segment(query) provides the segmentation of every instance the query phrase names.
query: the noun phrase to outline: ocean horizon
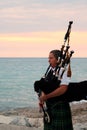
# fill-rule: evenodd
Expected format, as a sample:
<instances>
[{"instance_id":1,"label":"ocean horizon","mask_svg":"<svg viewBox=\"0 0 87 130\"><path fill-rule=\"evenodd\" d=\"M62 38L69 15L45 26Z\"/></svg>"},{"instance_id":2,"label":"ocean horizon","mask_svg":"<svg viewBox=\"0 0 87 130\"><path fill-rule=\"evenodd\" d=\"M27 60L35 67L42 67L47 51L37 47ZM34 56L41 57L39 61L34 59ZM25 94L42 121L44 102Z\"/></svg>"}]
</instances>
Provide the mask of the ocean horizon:
<instances>
[{"instance_id":1,"label":"ocean horizon","mask_svg":"<svg viewBox=\"0 0 87 130\"><path fill-rule=\"evenodd\" d=\"M43 57L41 58L35 57L37 58L27 57L7 57L1 57L0 60L0 111L3 110L18 108L31 107L38 107L38 100L37 95L34 91L34 89L33 85L35 81L40 79L44 74L49 64L48 63L48 58ZM87 80L87 69L86 64L87 66L87 58L83 57L85 58L72 58L71 62L72 74L71 82L79 82L85 80Z\"/></svg>"}]
</instances>

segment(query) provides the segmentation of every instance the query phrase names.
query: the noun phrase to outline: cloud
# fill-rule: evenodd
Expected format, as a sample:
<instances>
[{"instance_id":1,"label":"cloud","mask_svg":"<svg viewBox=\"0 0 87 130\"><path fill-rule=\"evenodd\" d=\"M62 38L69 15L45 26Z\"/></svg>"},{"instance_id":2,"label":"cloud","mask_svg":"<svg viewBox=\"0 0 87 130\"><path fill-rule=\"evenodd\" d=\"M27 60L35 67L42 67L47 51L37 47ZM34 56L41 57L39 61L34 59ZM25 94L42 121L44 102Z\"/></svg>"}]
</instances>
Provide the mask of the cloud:
<instances>
[{"instance_id":1,"label":"cloud","mask_svg":"<svg viewBox=\"0 0 87 130\"><path fill-rule=\"evenodd\" d=\"M64 41L65 31L57 32L35 32L24 34L5 34L0 35L0 56L9 57L9 56L12 57L47 57L49 52L54 49L60 49ZM87 57L87 32L73 32L75 31L71 32L70 41L70 50L74 50L75 52L74 57Z\"/></svg>"},{"instance_id":2,"label":"cloud","mask_svg":"<svg viewBox=\"0 0 87 130\"><path fill-rule=\"evenodd\" d=\"M7 2L5 0L2 2L0 2L1 6L2 5L0 9L0 21L1 19L0 26L1 30L0 31L4 33L7 32L23 32L40 31L46 31L64 30L65 28L65 26L69 20L73 20L75 24L74 25L74 29L79 30L87 30L86 23L87 23L87 19L85 16L85 15L87 12L87 3L85 0L75 1L75 0L72 2L62 0L61 2L56 0L54 1L52 0L49 2L45 0L46 1L38 0L31 0L33 1L27 0L23 0L19 1L15 0L11 0Z\"/></svg>"},{"instance_id":3,"label":"cloud","mask_svg":"<svg viewBox=\"0 0 87 130\"><path fill-rule=\"evenodd\" d=\"M75 51L74 57L75 56L87 56L87 46L86 48L87 40L87 16L86 18L87 10L87 1L85 0L72 0L74 1L66 0L49 0L51 1L43 0L12 0L6 1L8 0L2 0L4 1L0 1L0 56L28 56L26 57L35 56L48 56L48 52L52 49L54 48L55 49L56 47L61 48L61 44L63 43L63 39L67 29L69 20L73 20L72 31L70 42L71 42L71 46ZM76 52L78 51L79 53Z\"/></svg>"}]
</instances>

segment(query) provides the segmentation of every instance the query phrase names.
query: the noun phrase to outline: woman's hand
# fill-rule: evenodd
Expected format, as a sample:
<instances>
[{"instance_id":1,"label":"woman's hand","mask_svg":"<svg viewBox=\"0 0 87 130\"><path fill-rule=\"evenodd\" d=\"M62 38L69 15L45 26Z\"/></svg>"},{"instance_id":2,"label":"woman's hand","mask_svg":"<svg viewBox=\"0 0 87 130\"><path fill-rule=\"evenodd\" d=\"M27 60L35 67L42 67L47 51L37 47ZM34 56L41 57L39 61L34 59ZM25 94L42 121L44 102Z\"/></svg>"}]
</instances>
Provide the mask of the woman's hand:
<instances>
[{"instance_id":1,"label":"woman's hand","mask_svg":"<svg viewBox=\"0 0 87 130\"><path fill-rule=\"evenodd\" d=\"M47 100L46 94L44 93L43 92L39 99L41 103L42 102L43 102Z\"/></svg>"},{"instance_id":2,"label":"woman's hand","mask_svg":"<svg viewBox=\"0 0 87 130\"><path fill-rule=\"evenodd\" d=\"M48 94L43 93L40 97L40 101L44 102L45 101L51 98L53 98L59 96L60 96L66 92L68 87L66 86L68 85L61 85L60 87Z\"/></svg>"}]
</instances>

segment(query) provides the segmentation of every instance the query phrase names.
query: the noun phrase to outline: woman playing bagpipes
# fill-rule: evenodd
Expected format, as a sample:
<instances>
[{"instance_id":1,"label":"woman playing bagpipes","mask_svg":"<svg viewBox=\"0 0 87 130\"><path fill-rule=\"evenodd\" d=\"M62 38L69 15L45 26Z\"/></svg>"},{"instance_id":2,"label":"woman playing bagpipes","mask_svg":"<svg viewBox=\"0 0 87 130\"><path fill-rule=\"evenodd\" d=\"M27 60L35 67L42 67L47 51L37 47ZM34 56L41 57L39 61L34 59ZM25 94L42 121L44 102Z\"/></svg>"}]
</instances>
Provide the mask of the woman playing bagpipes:
<instances>
[{"instance_id":1,"label":"woman playing bagpipes","mask_svg":"<svg viewBox=\"0 0 87 130\"><path fill-rule=\"evenodd\" d=\"M61 77L61 82L59 86L57 86L57 89L48 94L43 93L40 97L40 103L46 102L46 105L48 110L51 115L51 122L49 123L44 122L44 130L73 130L72 121L70 108L69 103L65 100L67 99L63 100L59 97L64 94L67 90L67 85L68 85L70 81L70 77L67 75L69 75L68 73L69 65L63 74L62 79ZM58 56L60 55L60 51L58 50L54 50L49 53L49 62L50 66L45 78L47 80L53 84L53 82L57 82L56 79L56 68L58 64ZM50 89L50 86L47 87Z\"/></svg>"},{"instance_id":2,"label":"woman playing bagpipes","mask_svg":"<svg viewBox=\"0 0 87 130\"><path fill-rule=\"evenodd\" d=\"M69 107L69 102L84 100L87 100L87 81L77 82L70 82L71 73L70 64L70 59L72 55L75 52L71 51L69 54L69 47L70 49L69 42L69 36L70 34L72 21L70 21L69 24L67 32L64 39L64 46L63 44L61 50L52 50L49 54L49 64L50 64L44 76L39 81L35 81L34 85L34 89L38 94L40 102L40 105L44 113L44 130L73 130L72 120L70 106ZM68 42L65 50L64 51L65 44L68 39ZM45 110L44 108L44 101L46 105Z\"/></svg>"}]
</instances>

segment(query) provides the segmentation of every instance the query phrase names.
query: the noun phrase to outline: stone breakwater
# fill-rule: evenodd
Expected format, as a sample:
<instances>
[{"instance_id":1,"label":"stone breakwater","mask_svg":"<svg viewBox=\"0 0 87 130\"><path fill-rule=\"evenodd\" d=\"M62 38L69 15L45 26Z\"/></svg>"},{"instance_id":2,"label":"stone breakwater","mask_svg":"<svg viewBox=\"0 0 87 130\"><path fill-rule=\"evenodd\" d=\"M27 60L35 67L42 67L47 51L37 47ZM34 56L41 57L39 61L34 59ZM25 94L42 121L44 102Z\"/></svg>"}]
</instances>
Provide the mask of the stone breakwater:
<instances>
[{"instance_id":1,"label":"stone breakwater","mask_svg":"<svg viewBox=\"0 0 87 130\"><path fill-rule=\"evenodd\" d=\"M82 103L84 102L77 102L79 103L74 103L76 104L72 103L71 106L72 118L74 129L75 130L87 130L87 102Z\"/></svg>"},{"instance_id":2,"label":"stone breakwater","mask_svg":"<svg viewBox=\"0 0 87 130\"><path fill-rule=\"evenodd\" d=\"M11 110L9 111L5 111L0 113L0 124L7 124L9 125L24 126L31 128L29 129L33 128L43 130L43 114L41 113L39 113L38 108L20 108L18 109ZM74 130L87 130L87 102L81 102L77 103L71 103L70 106L71 106L72 118Z\"/></svg>"}]
</instances>

